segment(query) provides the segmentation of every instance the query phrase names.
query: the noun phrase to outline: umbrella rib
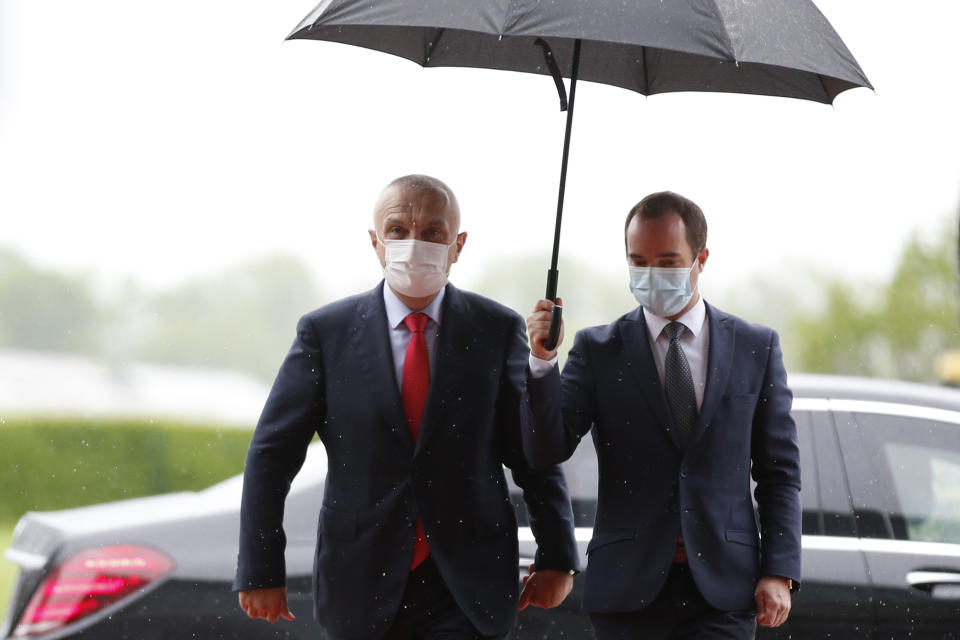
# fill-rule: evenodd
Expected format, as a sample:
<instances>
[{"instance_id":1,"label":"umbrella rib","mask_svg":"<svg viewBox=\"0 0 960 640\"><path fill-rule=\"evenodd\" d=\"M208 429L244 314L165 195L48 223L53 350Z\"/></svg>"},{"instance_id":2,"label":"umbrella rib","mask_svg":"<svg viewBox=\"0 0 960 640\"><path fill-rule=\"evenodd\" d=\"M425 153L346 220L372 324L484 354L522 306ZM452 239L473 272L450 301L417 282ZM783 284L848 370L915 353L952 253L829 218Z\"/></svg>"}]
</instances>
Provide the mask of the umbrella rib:
<instances>
[{"instance_id":1,"label":"umbrella rib","mask_svg":"<svg viewBox=\"0 0 960 640\"><path fill-rule=\"evenodd\" d=\"M433 40L430 44L429 48L426 53L425 60L423 66L428 66L434 52L441 38L444 34L446 30L445 28L439 28L435 31L435 35Z\"/></svg>"},{"instance_id":2,"label":"umbrella rib","mask_svg":"<svg viewBox=\"0 0 960 640\"><path fill-rule=\"evenodd\" d=\"M831 96L830 91L824 79L824 75L817 73L817 79L820 84L829 103L832 107L835 96Z\"/></svg>"},{"instance_id":3,"label":"umbrella rib","mask_svg":"<svg viewBox=\"0 0 960 640\"><path fill-rule=\"evenodd\" d=\"M643 95L650 95L650 90L648 70L647 52L648 48L645 46L641 46L641 56L643 72Z\"/></svg>"},{"instance_id":4,"label":"umbrella rib","mask_svg":"<svg viewBox=\"0 0 960 640\"><path fill-rule=\"evenodd\" d=\"M726 23L723 12L721 11L718 0L713 0L713 3L716 9L716 12L719 23L722 28L723 32L726 37L730 59L736 63L739 63L734 47L733 40Z\"/></svg>"}]
</instances>

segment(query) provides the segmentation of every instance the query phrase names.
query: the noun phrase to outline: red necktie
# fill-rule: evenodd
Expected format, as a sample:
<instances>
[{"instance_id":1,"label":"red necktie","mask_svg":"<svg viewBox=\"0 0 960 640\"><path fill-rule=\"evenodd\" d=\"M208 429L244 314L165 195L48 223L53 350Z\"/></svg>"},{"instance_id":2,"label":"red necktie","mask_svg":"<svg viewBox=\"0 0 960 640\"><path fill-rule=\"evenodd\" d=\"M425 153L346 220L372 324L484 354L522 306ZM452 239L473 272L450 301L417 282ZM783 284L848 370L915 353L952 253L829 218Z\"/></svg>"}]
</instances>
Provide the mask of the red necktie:
<instances>
[{"instance_id":1,"label":"red necktie","mask_svg":"<svg viewBox=\"0 0 960 640\"><path fill-rule=\"evenodd\" d=\"M420 313L412 313L403 320L411 334L405 355L402 378L402 402L404 411L412 437L416 441L419 434L423 412L429 388L429 361L424 331L429 319L427 315ZM418 517L413 557L410 569L416 568L430 554L422 524Z\"/></svg>"}]
</instances>

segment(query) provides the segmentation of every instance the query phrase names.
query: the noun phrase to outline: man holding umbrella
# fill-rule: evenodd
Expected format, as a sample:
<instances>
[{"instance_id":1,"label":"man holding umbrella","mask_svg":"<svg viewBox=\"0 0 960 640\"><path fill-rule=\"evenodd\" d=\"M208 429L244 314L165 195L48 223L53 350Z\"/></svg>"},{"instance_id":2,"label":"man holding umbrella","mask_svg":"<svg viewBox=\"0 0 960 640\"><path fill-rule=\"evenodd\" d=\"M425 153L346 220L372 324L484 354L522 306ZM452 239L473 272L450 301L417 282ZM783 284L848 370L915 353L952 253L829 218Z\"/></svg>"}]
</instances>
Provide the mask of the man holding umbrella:
<instances>
[{"instance_id":1,"label":"man holding umbrella","mask_svg":"<svg viewBox=\"0 0 960 640\"><path fill-rule=\"evenodd\" d=\"M328 465L319 525L314 577L315 614L332 638L403 640L503 638L513 624L518 606L518 527L502 469L508 465L522 490L538 545L533 574L526 578L519 606L555 607L568 595L578 560L571 505L562 471L556 465L536 472L524 460L519 427L528 355L522 318L501 305L446 283L450 267L459 257L467 237L460 229L460 210L454 193L438 179L416 175L393 180L377 199L370 239L386 278L373 290L329 304L304 316L254 432L245 467L238 568L234 585L243 609L252 618L293 619L286 603L283 514L285 496L315 433L326 448Z\"/></svg>"},{"instance_id":2,"label":"man holding umbrella","mask_svg":"<svg viewBox=\"0 0 960 640\"><path fill-rule=\"evenodd\" d=\"M600 471L596 524L589 547L584 601L600 640L644 638L753 638L757 622L768 627L783 624L790 611L790 591L800 579L800 474L796 427L790 415L792 401L776 332L725 313L703 301L697 283L708 257L705 216L697 205L676 193L664 192L648 195L629 212L624 229L631 288L641 306L610 324L578 331L561 377L556 368L556 351L544 349L553 301L541 300L528 320L531 349L529 390L533 420L524 422L524 450L534 468L567 460L586 433L592 430ZM751 473L756 484L759 530L750 494Z\"/></svg>"}]
</instances>

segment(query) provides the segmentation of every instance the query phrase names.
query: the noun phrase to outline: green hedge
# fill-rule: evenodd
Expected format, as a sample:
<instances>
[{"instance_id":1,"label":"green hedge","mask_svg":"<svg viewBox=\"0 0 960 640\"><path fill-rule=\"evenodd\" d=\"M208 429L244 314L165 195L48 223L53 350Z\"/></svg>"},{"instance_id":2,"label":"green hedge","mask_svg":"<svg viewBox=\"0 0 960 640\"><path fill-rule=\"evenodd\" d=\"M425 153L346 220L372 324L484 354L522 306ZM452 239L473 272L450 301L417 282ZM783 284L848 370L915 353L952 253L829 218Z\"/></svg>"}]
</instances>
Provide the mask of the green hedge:
<instances>
[{"instance_id":1,"label":"green hedge","mask_svg":"<svg viewBox=\"0 0 960 640\"><path fill-rule=\"evenodd\" d=\"M214 425L110 419L105 420L56 418L46 419L5 417L0 423L0 519L16 519L28 510L52 510L168 492L200 489L241 472L252 431Z\"/></svg>"}]
</instances>

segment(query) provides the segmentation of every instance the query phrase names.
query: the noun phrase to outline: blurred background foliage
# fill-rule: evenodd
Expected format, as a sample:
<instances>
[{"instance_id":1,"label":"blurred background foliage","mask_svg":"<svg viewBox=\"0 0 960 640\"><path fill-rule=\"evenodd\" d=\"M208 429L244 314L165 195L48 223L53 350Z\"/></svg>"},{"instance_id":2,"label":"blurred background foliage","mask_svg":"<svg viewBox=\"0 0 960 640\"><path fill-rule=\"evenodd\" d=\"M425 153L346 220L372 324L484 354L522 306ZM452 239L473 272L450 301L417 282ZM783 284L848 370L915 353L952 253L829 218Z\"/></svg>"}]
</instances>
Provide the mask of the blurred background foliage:
<instances>
[{"instance_id":1,"label":"blurred background foliage","mask_svg":"<svg viewBox=\"0 0 960 640\"><path fill-rule=\"evenodd\" d=\"M275 256L248 262L214 275L197 278L169 291L147 292L131 282L109 294L96 291L88 276L57 273L36 266L12 251L0 249L0 348L5 348L91 355L113 362L138 361L232 369L252 373L266 380L272 378L292 341L297 317L324 301L314 278L302 263L289 257Z\"/></svg>"},{"instance_id":2,"label":"blurred background foliage","mask_svg":"<svg viewBox=\"0 0 960 640\"><path fill-rule=\"evenodd\" d=\"M313 274L298 260L278 255L248 262L216 274L200 277L169 290L148 293L132 283L110 293L97 292L87 276L54 272L34 265L12 251L0 249L0 348L78 353L112 361L139 361L224 368L251 373L269 383L291 342L298 316L330 300ZM899 256L871 256L869 245L852 243L851 252L861 252L863 261L893 260L896 265L889 279L849 281L833 273L818 273L815 264L797 266L788 273L771 273L761 268L752 282L732 283L710 281L709 262L703 285L705 297L718 307L779 329L789 370L938 382L937 357L960 347L960 305L956 260L956 222L950 219L936 238L908 237ZM562 358L576 328L608 322L635 307L627 288L626 272L619 278L599 273L588 264L560 260L561 284L568 334L561 351ZM454 282L507 304L525 316L542 293L545 272L543 256L519 256L498 261L474 282Z\"/></svg>"},{"instance_id":3,"label":"blurred background foliage","mask_svg":"<svg viewBox=\"0 0 960 640\"><path fill-rule=\"evenodd\" d=\"M169 492L199 490L241 472L252 431L213 425L126 419L51 418L6 418L0 424L0 486L4 487L3 499L0 503L0 522L18 518L27 510L54 510Z\"/></svg>"},{"instance_id":4,"label":"blurred background foliage","mask_svg":"<svg viewBox=\"0 0 960 640\"><path fill-rule=\"evenodd\" d=\"M960 295L957 272L957 235L952 221L939 238L925 239L915 236L909 238L899 256L891 279L887 283L848 282L835 277L824 278L821 285L822 303L819 308L797 314L789 326L788 334L793 368L802 371L883 377L926 382L957 382L953 380L938 380L937 361L960 347ZM864 247L864 259L879 260L879 256L868 256L869 247Z\"/></svg>"}]
</instances>

